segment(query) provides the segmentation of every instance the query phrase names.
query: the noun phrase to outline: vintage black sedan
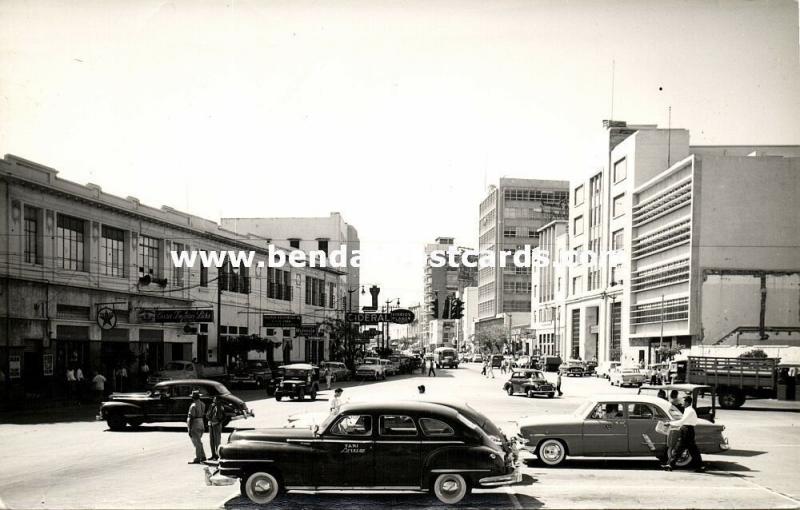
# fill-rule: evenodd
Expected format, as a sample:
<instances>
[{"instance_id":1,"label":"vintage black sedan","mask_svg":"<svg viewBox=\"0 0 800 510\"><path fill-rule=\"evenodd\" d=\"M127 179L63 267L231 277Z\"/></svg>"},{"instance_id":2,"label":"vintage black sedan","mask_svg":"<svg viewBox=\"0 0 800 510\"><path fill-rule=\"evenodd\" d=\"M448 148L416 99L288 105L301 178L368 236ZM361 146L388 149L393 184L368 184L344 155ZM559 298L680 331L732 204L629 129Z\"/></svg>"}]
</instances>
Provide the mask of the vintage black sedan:
<instances>
[{"instance_id":1,"label":"vintage black sedan","mask_svg":"<svg viewBox=\"0 0 800 510\"><path fill-rule=\"evenodd\" d=\"M338 414L332 414L321 424L310 429L281 428L236 431L219 450L220 462L216 472L207 471L207 484L226 485L238 478L242 494L257 504L269 504L281 490L399 490L430 491L444 504L454 504L460 501L475 487L491 487L515 483L521 481L516 450L487 435L485 429L468 417L474 413L467 409L462 414L456 405L415 401L407 402L345 404Z\"/></svg>"},{"instance_id":2,"label":"vintage black sedan","mask_svg":"<svg viewBox=\"0 0 800 510\"><path fill-rule=\"evenodd\" d=\"M532 369L514 369L509 380L504 385L504 389L510 397L517 393L521 393L529 397L539 395L543 395L553 399L555 392L555 388L545 377L541 371Z\"/></svg>"},{"instance_id":3,"label":"vintage black sedan","mask_svg":"<svg viewBox=\"0 0 800 510\"><path fill-rule=\"evenodd\" d=\"M197 379L186 379L161 382L155 385L150 391L135 393L112 393L107 401L102 403L97 419L106 421L111 430L123 430L127 424L136 427L144 423L161 422L186 422L188 411L192 401L192 391L199 391L203 402L208 405L214 396L218 396L222 402L226 412L226 419L222 424L226 425L232 420L254 416L253 411L248 408L246 403L234 395L222 384L216 381Z\"/></svg>"}]
</instances>

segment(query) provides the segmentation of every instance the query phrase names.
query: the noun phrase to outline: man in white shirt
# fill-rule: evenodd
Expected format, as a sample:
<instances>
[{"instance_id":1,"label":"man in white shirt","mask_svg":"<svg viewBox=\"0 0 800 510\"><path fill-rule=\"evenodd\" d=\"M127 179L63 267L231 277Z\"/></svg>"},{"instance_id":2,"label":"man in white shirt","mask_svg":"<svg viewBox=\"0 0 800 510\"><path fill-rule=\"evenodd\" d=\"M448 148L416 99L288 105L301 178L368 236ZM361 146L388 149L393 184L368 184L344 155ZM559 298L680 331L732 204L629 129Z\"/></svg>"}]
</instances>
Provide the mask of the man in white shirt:
<instances>
[{"instance_id":1,"label":"man in white shirt","mask_svg":"<svg viewBox=\"0 0 800 510\"><path fill-rule=\"evenodd\" d=\"M687 450L691 458L690 467L694 467L696 472L705 472L701 454L695 442L695 427L698 422L698 418L695 409L693 408L691 396L686 396L684 403L684 410L681 419L670 422L670 426L679 428L679 438L675 447L671 449L668 461L664 468L669 471L674 468L678 460Z\"/></svg>"},{"instance_id":2,"label":"man in white shirt","mask_svg":"<svg viewBox=\"0 0 800 510\"><path fill-rule=\"evenodd\" d=\"M103 375L96 371L95 370L95 375L92 381L93 385L93 389L95 396L95 401L100 402L104 396L106 379Z\"/></svg>"},{"instance_id":3,"label":"man in white shirt","mask_svg":"<svg viewBox=\"0 0 800 510\"><path fill-rule=\"evenodd\" d=\"M343 392L343 388L336 388L334 392L334 397L330 401L330 413L334 415L338 415L339 413L342 402L341 401L341 396Z\"/></svg>"}]
</instances>

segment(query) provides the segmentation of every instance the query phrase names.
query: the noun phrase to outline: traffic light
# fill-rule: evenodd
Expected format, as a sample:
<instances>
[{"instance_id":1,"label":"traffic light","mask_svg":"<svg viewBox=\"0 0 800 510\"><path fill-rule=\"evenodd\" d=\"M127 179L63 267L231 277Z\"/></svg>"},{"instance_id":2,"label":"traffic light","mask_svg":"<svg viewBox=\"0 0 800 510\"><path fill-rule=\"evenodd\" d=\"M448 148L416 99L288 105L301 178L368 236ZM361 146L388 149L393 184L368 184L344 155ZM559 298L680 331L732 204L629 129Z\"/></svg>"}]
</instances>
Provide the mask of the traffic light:
<instances>
[{"instance_id":1,"label":"traffic light","mask_svg":"<svg viewBox=\"0 0 800 510\"><path fill-rule=\"evenodd\" d=\"M438 297L432 301L432 311L433 319L438 319L439 317L439 304Z\"/></svg>"},{"instance_id":2,"label":"traffic light","mask_svg":"<svg viewBox=\"0 0 800 510\"><path fill-rule=\"evenodd\" d=\"M444 319L451 319L450 315L451 309L450 311L452 301L450 296L448 296L445 300L442 317Z\"/></svg>"},{"instance_id":3,"label":"traffic light","mask_svg":"<svg viewBox=\"0 0 800 510\"><path fill-rule=\"evenodd\" d=\"M463 318L463 314L464 304L461 299L456 298L452 300L451 305L450 318L455 319L459 319Z\"/></svg>"}]
</instances>

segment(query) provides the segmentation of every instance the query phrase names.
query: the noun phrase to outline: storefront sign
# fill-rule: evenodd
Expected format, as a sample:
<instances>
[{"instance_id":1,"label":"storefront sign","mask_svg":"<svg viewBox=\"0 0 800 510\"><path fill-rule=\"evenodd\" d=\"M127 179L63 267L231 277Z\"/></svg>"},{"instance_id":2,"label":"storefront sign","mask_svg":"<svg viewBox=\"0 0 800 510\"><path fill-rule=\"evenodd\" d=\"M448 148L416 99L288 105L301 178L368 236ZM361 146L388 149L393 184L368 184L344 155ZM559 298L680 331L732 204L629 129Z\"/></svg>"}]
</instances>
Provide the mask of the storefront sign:
<instances>
[{"instance_id":1,"label":"storefront sign","mask_svg":"<svg viewBox=\"0 0 800 510\"><path fill-rule=\"evenodd\" d=\"M348 322L357 322L363 324L377 324L380 322L389 322L399 324L407 324L413 322L415 317L414 313L406 309L397 309L387 313L377 313L373 312L363 313L350 312L345 315L345 320Z\"/></svg>"},{"instance_id":2,"label":"storefront sign","mask_svg":"<svg viewBox=\"0 0 800 510\"><path fill-rule=\"evenodd\" d=\"M263 327L286 328L301 328L301 319L300 315L290 314L264 314L262 317L263 323Z\"/></svg>"},{"instance_id":3,"label":"storefront sign","mask_svg":"<svg viewBox=\"0 0 800 510\"><path fill-rule=\"evenodd\" d=\"M9 363L9 379L17 379L21 378L21 357L17 355L11 355L8 357Z\"/></svg>"},{"instance_id":4,"label":"storefront sign","mask_svg":"<svg viewBox=\"0 0 800 510\"><path fill-rule=\"evenodd\" d=\"M414 321L415 317L414 313L407 309L395 309L390 312L390 322L397 324L408 324Z\"/></svg>"},{"instance_id":5,"label":"storefront sign","mask_svg":"<svg viewBox=\"0 0 800 510\"><path fill-rule=\"evenodd\" d=\"M214 321L214 309L139 309L137 316L140 322L159 323L184 323L195 322L208 323Z\"/></svg>"},{"instance_id":6,"label":"storefront sign","mask_svg":"<svg viewBox=\"0 0 800 510\"><path fill-rule=\"evenodd\" d=\"M303 324L300 328L297 334L304 337L314 337L318 336L318 326L315 324Z\"/></svg>"},{"instance_id":7,"label":"storefront sign","mask_svg":"<svg viewBox=\"0 0 800 510\"><path fill-rule=\"evenodd\" d=\"M44 354L42 359L43 365L43 376L53 376L53 360L54 356L51 354Z\"/></svg>"},{"instance_id":8,"label":"storefront sign","mask_svg":"<svg viewBox=\"0 0 800 510\"><path fill-rule=\"evenodd\" d=\"M103 307L98 310L97 314L96 321L102 330L110 330L116 327L117 323L117 319L116 312L111 308L107 307Z\"/></svg>"}]
</instances>

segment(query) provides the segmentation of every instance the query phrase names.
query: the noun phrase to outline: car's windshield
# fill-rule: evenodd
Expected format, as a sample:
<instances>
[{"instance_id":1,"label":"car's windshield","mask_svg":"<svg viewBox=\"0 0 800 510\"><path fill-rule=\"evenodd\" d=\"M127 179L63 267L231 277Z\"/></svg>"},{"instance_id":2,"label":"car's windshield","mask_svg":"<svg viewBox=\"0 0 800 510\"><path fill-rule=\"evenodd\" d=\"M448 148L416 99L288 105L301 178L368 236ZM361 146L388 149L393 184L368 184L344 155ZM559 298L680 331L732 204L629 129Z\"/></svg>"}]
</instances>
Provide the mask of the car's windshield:
<instances>
[{"instance_id":1,"label":"car's windshield","mask_svg":"<svg viewBox=\"0 0 800 510\"><path fill-rule=\"evenodd\" d=\"M571 414L576 417L581 418L585 418L590 409L594 406L594 402L590 401L586 401Z\"/></svg>"},{"instance_id":2,"label":"car's windshield","mask_svg":"<svg viewBox=\"0 0 800 510\"><path fill-rule=\"evenodd\" d=\"M378 360L374 358L368 358L364 360L363 364L368 365L373 365L378 364Z\"/></svg>"},{"instance_id":3,"label":"car's windshield","mask_svg":"<svg viewBox=\"0 0 800 510\"><path fill-rule=\"evenodd\" d=\"M530 378L535 379L543 379L545 378L544 374L540 371L535 371L530 373Z\"/></svg>"},{"instance_id":4,"label":"car's windshield","mask_svg":"<svg viewBox=\"0 0 800 510\"><path fill-rule=\"evenodd\" d=\"M306 378L309 372L305 370L297 369L286 369L285 372L285 377L288 378Z\"/></svg>"}]
</instances>

